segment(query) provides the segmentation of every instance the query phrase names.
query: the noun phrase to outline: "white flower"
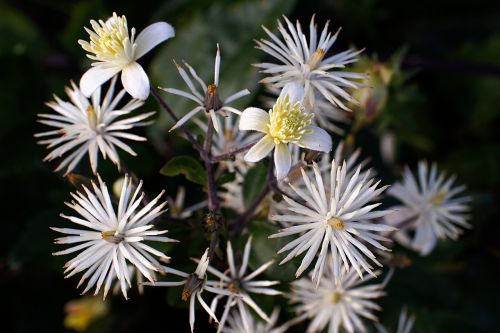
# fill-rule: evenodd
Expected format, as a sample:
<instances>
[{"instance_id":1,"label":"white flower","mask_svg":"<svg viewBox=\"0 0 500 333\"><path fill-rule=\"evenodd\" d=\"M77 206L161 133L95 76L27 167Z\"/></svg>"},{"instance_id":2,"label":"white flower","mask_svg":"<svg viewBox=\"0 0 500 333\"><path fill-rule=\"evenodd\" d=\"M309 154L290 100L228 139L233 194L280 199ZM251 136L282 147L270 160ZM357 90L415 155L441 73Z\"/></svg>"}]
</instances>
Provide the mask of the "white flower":
<instances>
[{"instance_id":1,"label":"white flower","mask_svg":"<svg viewBox=\"0 0 500 333\"><path fill-rule=\"evenodd\" d=\"M364 176L360 176L360 166L351 177L347 177L347 168L345 163L339 167L334 159L331 164L329 188L325 186L318 166L314 163L313 167L315 184L312 183L310 177L302 169L303 179L306 186L305 190L290 184L291 188L303 203L284 196L284 200L288 203L289 214L272 216L272 220L288 222L289 226L269 238L275 238L296 235L295 239L282 248L278 253L290 251L280 264L284 263L306 252L301 264L296 273L297 278L308 268L318 255L312 276L319 284L328 253L332 254L332 260L339 257L343 260L336 260L334 267L334 277L338 278L342 270L341 262L347 271L351 265L361 277L363 269L373 275L372 266L368 263L367 258L377 265L381 266L372 251L363 242L369 243L373 247L383 250L389 250L379 242L387 239L376 233L395 230L391 227L369 221L382 217L388 213L386 210L373 211L380 203L369 204L383 192L386 187L377 188L379 182L374 183L374 179L369 179L369 172L365 172Z\"/></svg>"},{"instance_id":2,"label":"white flower","mask_svg":"<svg viewBox=\"0 0 500 333\"><path fill-rule=\"evenodd\" d=\"M392 207L396 212L387 217L387 222L399 226L401 222L406 222L401 230L396 233L396 239L403 244L425 255L429 254L435 247L438 239L450 238L455 239L461 234L463 228L471 227L467 222L469 208L467 204L470 200L469 196L455 197L465 190L465 186L453 187L454 177L446 179L444 172L438 175L437 168L435 164L429 169L426 162L420 161L418 171L418 178L413 176L408 167L403 174L403 181L392 186L388 193L402 202L402 206ZM411 236L414 231L414 237Z\"/></svg>"},{"instance_id":3,"label":"white flower","mask_svg":"<svg viewBox=\"0 0 500 333\"><path fill-rule=\"evenodd\" d=\"M242 113L238 110L228 105L240 98L250 94L249 90L245 89L235 93L221 101L219 95L219 82L220 60L220 53L219 46L217 43L217 50L215 60L214 79L214 83L207 86L204 81L200 78L196 72L188 63L184 62L184 64L189 73L202 89L201 94L186 71L186 70L176 63L177 68L182 78L191 92L187 92L173 88L160 88L169 93L181 96L189 99L195 102L197 106L181 118L170 130L171 131L182 125L201 111L204 111L206 115L210 117L217 133L221 133L221 125L219 120L217 114L225 115L229 112L240 115Z\"/></svg>"},{"instance_id":4,"label":"white flower","mask_svg":"<svg viewBox=\"0 0 500 333\"><path fill-rule=\"evenodd\" d=\"M167 267L163 267L165 272L174 274L183 278L183 280L174 282L163 282L144 283L144 285L155 286L165 286L169 287L174 286L180 286L185 285L182 294L182 300L186 301L189 297L189 321L191 332L194 332L195 314L195 301L196 299L209 315L213 319L218 323L218 321L214 312L203 299L201 295L205 289L216 294L220 294L220 290L212 288L206 284L206 272L209 264L208 249L207 249L200 260L196 260L198 263L196 270L193 274L189 274ZM229 293L222 293L222 295L226 295Z\"/></svg>"},{"instance_id":5,"label":"white flower","mask_svg":"<svg viewBox=\"0 0 500 333\"><path fill-rule=\"evenodd\" d=\"M413 327L415 319L415 315L408 316L407 309L405 308L404 307L400 314L397 328L396 333L410 333ZM374 323L379 333L389 333L389 332L385 327L378 323Z\"/></svg>"},{"instance_id":6,"label":"white flower","mask_svg":"<svg viewBox=\"0 0 500 333\"><path fill-rule=\"evenodd\" d=\"M313 16L310 23L309 32L309 40L304 33L298 20L295 27L288 19L284 17L288 31L279 20L278 28L282 36L282 40L263 26L263 28L272 41L262 39L257 42L258 48L276 59L279 63L262 63L255 65L262 69L263 73L270 74L260 82L271 84L280 88L290 82L300 83L305 89L305 106L315 112L316 99L325 99L334 106L345 110L349 110L343 101L347 101L355 104L359 103L345 90L358 88L362 85L354 80L358 80L366 78L364 74L334 69L343 69L347 65L356 61L360 51L349 50L324 58L336 40L340 29L332 36L328 29L328 21L318 38L318 30Z\"/></svg>"},{"instance_id":7,"label":"white flower","mask_svg":"<svg viewBox=\"0 0 500 333\"><path fill-rule=\"evenodd\" d=\"M321 128L311 125L312 119L314 115L306 110L302 103L304 90L301 87L294 84L289 84L283 89L275 105L268 113L262 109L251 107L244 110L241 116L239 126L240 130L253 130L261 132L266 135L252 147L243 158L247 161L252 162L256 162L264 158L274 149L274 160L278 179L284 178L288 173L291 167L292 157L288 145L289 143L300 147L323 152L327 152L331 150L332 142L330 135Z\"/></svg>"},{"instance_id":8,"label":"white flower","mask_svg":"<svg viewBox=\"0 0 500 333\"><path fill-rule=\"evenodd\" d=\"M74 201L66 204L76 212L77 216L60 215L64 218L88 229L51 228L68 236L55 239L56 244L71 244L80 243L53 255L63 255L81 251L77 256L66 263L65 268L66 278L85 271L79 283L79 287L88 278L88 282L83 294L95 286L96 295L104 284L104 296L105 298L113 281L118 277L123 295L127 298L127 285L131 286L127 261L140 271L144 277L151 281L155 280L154 272L161 271L160 264L154 256L164 260L170 259L165 254L144 243L144 241L173 242L174 240L160 235L168 232L155 230L152 221L163 213L166 202L157 204L163 192L139 210L145 194L141 193L142 181L135 189L131 179L127 176L123 184L117 210L113 206L106 184L99 178L99 187L92 181L92 190L83 186L84 192L71 193Z\"/></svg>"},{"instance_id":9,"label":"white flower","mask_svg":"<svg viewBox=\"0 0 500 333\"><path fill-rule=\"evenodd\" d=\"M146 141L146 138L129 133L128 130L134 127L148 125L143 120L152 116L154 112L146 113L135 116L123 118L143 104L141 100L133 99L121 107L117 106L125 94L124 89L114 96L115 79L113 79L105 96L101 102L101 90L100 86L92 95L91 100L87 99L72 81L72 88L66 87L66 92L71 102L64 101L54 96L55 101L47 103L47 106L54 110L57 114L39 114L39 122L55 128L54 130L36 134L35 137L40 138L51 137L37 142L46 145L48 149L53 149L44 159L50 161L68 154L58 166L56 171L66 168L65 175L69 174L76 166L86 153L88 154L93 173L97 173L99 151L104 158L108 157L120 169L120 162L116 147L117 147L136 157L136 153L122 140Z\"/></svg>"},{"instance_id":10,"label":"white flower","mask_svg":"<svg viewBox=\"0 0 500 333\"><path fill-rule=\"evenodd\" d=\"M334 279L334 268L328 260L327 268L322 272L323 276L318 287L309 279L305 278L292 282L291 302L297 304L295 308L296 313L300 315L298 319L307 319L311 320L306 332L309 333L322 332L324 328L328 327L327 333L337 333L342 329L350 333L362 333L367 331L361 318L366 318L374 321L378 319L373 315L372 311L381 309L373 300L384 295L383 289L384 284L361 285L362 283L371 280L372 276L359 277L354 270L343 272L340 280Z\"/></svg>"},{"instance_id":11,"label":"white flower","mask_svg":"<svg viewBox=\"0 0 500 333\"><path fill-rule=\"evenodd\" d=\"M92 67L81 77L80 86L84 95L88 97L101 85L120 72L122 72L121 79L124 88L134 98L145 100L149 95L150 87L148 77L141 65L137 64L138 59L162 42L173 37L175 33L173 27L165 22L158 22L150 25L146 28L135 38L135 27L129 32L125 15L120 17L114 12L112 17L105 22L101 20L97 22L93 20L90 21L93 30L85 28L91 38L89 42L82 40L78 41L84 50L88 52L88 57L93 60Z\"/></svg>"},{"instance_id":12,"label":"white flower","mask_svg":"<svg viewBox=\"0 0 500 333\"><path fill-rule=\"evenodd\" d=\"M216 290L221 294L228 294L227 300L220 321L218 332L221 332L228 317L229 312L233 307L237 307L243 322L244 327L249 328L249 324L246 320L245 311L248 311L246 305L251 308L263 319L270 323L271 320L251 298L250 293L269 295L274 296L282 293L269 287L276 285L280 281L270 281L264 280L254 281L252 280L273 264L273 260L265 263L250 274L246 274L251 250L251 244L252 238L250 236L245 246L242 262L239 268L236 268L233 250L230 242L227 243L227 260L229 267L228 271L223 273L209 265L207 270L221 280L218 281L207 280L206 284ZM214 311L217 307L218 303L222 296L216 296L212 302L211 307Z\"/></svg>"},{"instance_id":13,"label":"white flower","mask_svg":"<svg viewBox=\"0 0 500 333\"><path fill-rule=\"evenodd\" d=\"M222 331L224 333L284 333L288 329L288 325L283 325L275 328L278 318L279 314L279 310L277 307L273 312L270 318L270 322L263 322L255 320L248 310L242 313L237 311L232 311L228 319L228 326L224 327ZM248 329L244 324L245 322L248 323Z\"/></svg>"},{"instance_id":14,"label":"white flower","mask_svg":"<svg viewBox=\"0 0 500 333\"><path fill-rule=\"evenodd\" d=\"M369 160L360 160L361 150L362 149L358 148L352 152L349 151L345 141L340 141L333 154L335 161L345 160L346 174L346 178L350 178L355 174L358 167L360 167L361 171L359 177L363 177L368 170L364 170ZM292 150L292 165L297 165L296 170L290 172L285 181L292 184L303 191L307 191L307 186L302 175L302 168L306 165L300 161L304 158L297 152ZM325 188L330 187L330 180L331 164L330 153L322 155L317 163L320 173L321 173ZM270 220L272 216L278 214L287 214L288 210L288 205L286 201L282 200L280 202L272 201L269 213ZM296 201L300 201L301 197L294 192L289 192L287 196ZM286 227L290 226L288 222L284 221L279 221L280 225ZM313 171L309 170L305 172L312 176L313 176Z\"/></svg>"}]
</instances>

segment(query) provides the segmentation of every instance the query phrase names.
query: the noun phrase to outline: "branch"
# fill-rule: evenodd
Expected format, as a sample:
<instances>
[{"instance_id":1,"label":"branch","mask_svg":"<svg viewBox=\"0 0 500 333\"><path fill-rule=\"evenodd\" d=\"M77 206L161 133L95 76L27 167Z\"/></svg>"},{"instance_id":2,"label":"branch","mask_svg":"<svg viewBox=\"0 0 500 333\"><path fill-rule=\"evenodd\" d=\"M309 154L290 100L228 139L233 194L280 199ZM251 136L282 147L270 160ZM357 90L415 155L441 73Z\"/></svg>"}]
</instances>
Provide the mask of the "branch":
<instances>
[{"instance_id":1,"label":"branch","mask_svg":"<svg viewBox=\"0 0 500 333\"><path fill-rule=\"evenodd\" d=\"M170 107L154 88L152 86L150 90L152 95L160 105L169 115L176 123L179 119L175 114ZM187 130L183 124L178 127L186 136L193 146L200 154L204 158L206 158L207 151L201 146L191 133Z\"/></svg>"},{"instance_id":2,"label":"branch","mask_svg":"<svg viewBox=\"0 0 500 333\"><path fill-rule=\"evenodd\" d=\"M258 141L253 141L253 142L225 153L217 155L214 156L210 159L211 163L215 163L219 162L223 160L230 160L234 159L235 155L236 155L245 151L246 151L252 147Z\"/></svg>"},{"instance_id":3,"label":"branch","mask_svg":"<svg viewBox=\"0 0 500 333\"><path fill-rule=\"evenodd\" d=\"M208 126L206 135L205 144L204 150L206 155L204 156L205 164L207 170L208 188L208 207L210 211L215 213L220 207L219 200L217 196L217 192L213 167L211 161L211 151L213 132L214 128L213 123L211 117L208 117Z\"/></svg>"}]
</instances>

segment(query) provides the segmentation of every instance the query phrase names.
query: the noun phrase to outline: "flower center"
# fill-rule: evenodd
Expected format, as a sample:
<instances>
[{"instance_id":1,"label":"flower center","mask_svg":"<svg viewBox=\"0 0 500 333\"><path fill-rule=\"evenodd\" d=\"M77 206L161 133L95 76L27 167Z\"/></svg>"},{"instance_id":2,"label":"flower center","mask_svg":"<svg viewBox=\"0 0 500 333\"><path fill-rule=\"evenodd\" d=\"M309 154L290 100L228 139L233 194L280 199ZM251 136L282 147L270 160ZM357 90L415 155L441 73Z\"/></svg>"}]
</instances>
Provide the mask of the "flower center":
<instances>
[{"instance_id":1,"label":"flower center","mask_svg":"<svg viewBox=\"0 0 500 333\"><path fill-rule=\"evenodd\" d=\"M318 48L308 60L307 63L312 71L313 70L317 67L317 66L323 59L325 54L325 50L321 48Z\"/></svg>"},{"instance_id":2,"label":"flower center","mask_svg":"<svg viewBox=\"0 0 500 333\"><path fill-rule=\"evenodd\" d=\"M92 105L89 105L86 111L87 115L88 123L91 128L95 130L97 127L98 122L97 115Z\"/></svg>"},{"instance_id":3,"label":"flower center","mask_svg":"<svg viewBox=\"0 0 500 333\"><path fill-rule=\"evenodd\" d=\"M276 144L283 143L296 143L301 139L303 135L309 132L307 128L312 122L314 115L306 111L303 105L299 101L292 105L287 94L284 99L278 98L278 99L272 110L269 111L270 118L270 122L268 125L268 132Z\"/></svg>"},{"instance_id":4,"label":"flower center","mask_svg":"<svg viewBox=\"0 0 500 333\"><path fill-rule=\"evenodd\" d=\"M436 207L442 204L444 201L446 197L446 194L442 192L437 193L437 194L430 198L429 203L432 207Z\"/></svg>"},{"instance_id":5,"label":"flower center","mask_svg":"<svg viewBox=\"0 0 500 333\"><path fill-rule=\"evenodd\" d=\"M207 91L204 100L204 106L206 111L214 110L215 111L219 110L223 105L219 97L218 93L218 89L217 85L213 84L211 84L207 87Z\"/></svg>"},{"instance_id":6,"label":"flower center","mask_svg":"<svg viewBox=\"0 0 500 333\"><path fill-rule=\"evenodd\" d=\"M112 230L108 231L105 231L101 232L101 238L111 243L118 244L124 240L124 237L120 234L116 235L116 231Z\"/></svg>"},{"instance_id":7,"label":"flower center","mask_svg":"<svg viewBox=\"0 0 500 333\"><path fill-rule=\"evenodd\" d=\"M345 224L343 220L337 217L332 217L327 220L327 224L331 227L337 230L344 230L345 228Z\"/></svg>"},{"instance_id":8,"label":"flower center","mask_svg":"<svg viewBox=\"0 0 500 333\"><path fill-rule=\"evenodd\" d=\"M341 301L342 295L342 293L337 291L334 291L331 297L331 302L336 305L337 304Z\"/></svg>"},{"instance_id":9,"label":"flower center","mask_svg":"<svg viewBox=\"0 0 500 333\"><path fill-rule=\"evenodd\" d=\"M240 284L238 280L234 280L228 284L228 290L232 292L233 293L238 293L240 288Z\"/></svg>"},{"instance_id":10,"label":"flower center","mask_svg":"<svg viewBox=\"0 0 500 333\"><path fill-rule=\"evenodd\" d=\"M119 17L115 12L113 15L109 20L105 22L101 20L99 22L91 21L92 28L94 31L86 28L86 29L90 36L90 43L82 40L80 43L85 50L95 55L88 55L92 59L100 61L107 61L116 60L122 58L127 63L133 59L134 45L135 29L131 29L131 37L129 33L126 17L124 16Z\"/></svg>"}]
</instances>

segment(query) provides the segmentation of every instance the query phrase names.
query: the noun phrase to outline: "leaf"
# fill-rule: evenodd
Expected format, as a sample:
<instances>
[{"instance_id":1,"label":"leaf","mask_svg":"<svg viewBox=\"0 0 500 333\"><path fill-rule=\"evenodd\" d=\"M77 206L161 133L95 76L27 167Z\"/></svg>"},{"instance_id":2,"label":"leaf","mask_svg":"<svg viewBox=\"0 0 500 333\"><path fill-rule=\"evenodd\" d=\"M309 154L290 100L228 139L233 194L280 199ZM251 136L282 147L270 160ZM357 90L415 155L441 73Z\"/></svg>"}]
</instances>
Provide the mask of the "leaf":
<instances>
[{"instance_id":1,"label":"leaf","mask_svg":"<svg viewBox=\"0 0 500 333\"><path fill-rule=\"evenodd\" d=\"M160 173L166 176L171 176L169 177L177 176L181 174L185 176L189 181L205 186L206 186L207 182L206 172L202 165L195 159L191 157L187 156L179 156L171 159L161 168Z\"/></svg>"},{"instance_id":2,"label":"leaf","mask_svg":"<svg viewBox=\"0 0 500 333\"><path fill-rule=\"evenodd\" d=\"M226 173L222 174L218 179L217 177L216 183L218 186L234 181L236 178L236 173L234 172L228 172L230 173Z\"/></svg>"},{"instance_id":3,"label":"leaf","mask_svg":"<svg viewBox=\"0 0 500 333\"><path fill-rule=\"evenodd\" d=\"M250 207L253 202L264 189L266 185L267 179L267 168L264 163L260 163L248 171L243 183L243 202L246 208Z\"/></svg>"}]
</instances>

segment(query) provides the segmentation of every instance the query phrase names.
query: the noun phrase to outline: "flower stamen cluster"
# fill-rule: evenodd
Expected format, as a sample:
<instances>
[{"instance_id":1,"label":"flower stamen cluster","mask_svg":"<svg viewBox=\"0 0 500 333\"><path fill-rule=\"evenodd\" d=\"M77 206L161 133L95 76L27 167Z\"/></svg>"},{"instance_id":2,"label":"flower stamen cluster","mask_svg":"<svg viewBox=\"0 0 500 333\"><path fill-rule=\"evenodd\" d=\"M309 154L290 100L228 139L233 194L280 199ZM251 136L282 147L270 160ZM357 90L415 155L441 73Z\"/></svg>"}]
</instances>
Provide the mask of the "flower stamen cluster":
<instances>
[{"instance_id":1,"label":"flower stamen cluster","mask_svg":"<svg viewBox=\"0 0 500 333\"><path fill-rule=\"evenodd\" d=\"M269 113L269 118L270 118L268 126L269 134L273 139L275 144L286 143L298 143L304 134L313 132L307 127L311 125L314 114L307 112L304 106L299 102L292 103L288 95L283 98L279 98L273 108Z\"/></svg>"}]
</instances>

